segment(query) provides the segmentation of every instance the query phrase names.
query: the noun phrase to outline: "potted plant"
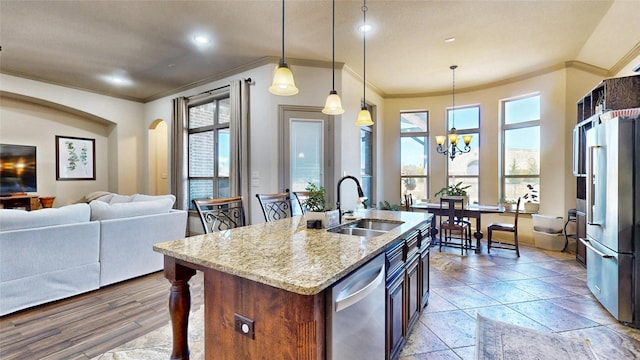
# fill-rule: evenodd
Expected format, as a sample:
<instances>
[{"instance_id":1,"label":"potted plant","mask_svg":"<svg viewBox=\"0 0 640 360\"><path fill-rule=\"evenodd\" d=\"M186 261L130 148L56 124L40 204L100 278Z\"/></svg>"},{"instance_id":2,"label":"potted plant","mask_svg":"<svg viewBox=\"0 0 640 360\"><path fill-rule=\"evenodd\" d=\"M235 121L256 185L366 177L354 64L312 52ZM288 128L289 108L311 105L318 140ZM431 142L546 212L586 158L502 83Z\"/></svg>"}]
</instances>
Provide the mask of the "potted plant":
<instances>
[{"instance_id":1,"label":"potted plant","mask_svg":"<svg viewBox=\"0 0 640 360\"><path fill-rule=\"evenodd\" d=\"M305 204L306 210L305 215L307 220L321 220L323 228L331 227L339 224L339 215L338 210L332 210L332 208L327 206L326 201L326 192L324 186L318 186L310 181L305 189L308 193L308 197Z\"/></svg>"},{"instance_id":2,"label":"potted plant","mask_svg":"<svg viewBox=\"0 0 640 360\"><path fill-rule=\"evenodd\" d=\"M527 188L529 191L522 197L525 201L524 208L525 212L530 213L537 213L539 210L538 192L531 184L527 184Z\"/></svg>"},{"instance_id":3,"label":"potted plant","mask_svg":"<svg viewBox=\"0 0 640 360\"><path fill-rule=\"evenodd\" d=\"M511 199L507 199L503 197L501 200L501 203L507 211L508 210L515 211L516 209L516 204L517 204L516 200Z\"/></svg>"},{"instance_id":4,"label":"potted plant","mask_svg":"<svg viewBox=\"0 0 640 360\"><path fill-rule=\"evenodd\" d=\"M433 195L436 197L462 197L465 199L465 203L468 203L468 192L465 190L472 186L470 185L462 186L463 182L462 181L442 188Z\"/></svg>"}]
</instances>

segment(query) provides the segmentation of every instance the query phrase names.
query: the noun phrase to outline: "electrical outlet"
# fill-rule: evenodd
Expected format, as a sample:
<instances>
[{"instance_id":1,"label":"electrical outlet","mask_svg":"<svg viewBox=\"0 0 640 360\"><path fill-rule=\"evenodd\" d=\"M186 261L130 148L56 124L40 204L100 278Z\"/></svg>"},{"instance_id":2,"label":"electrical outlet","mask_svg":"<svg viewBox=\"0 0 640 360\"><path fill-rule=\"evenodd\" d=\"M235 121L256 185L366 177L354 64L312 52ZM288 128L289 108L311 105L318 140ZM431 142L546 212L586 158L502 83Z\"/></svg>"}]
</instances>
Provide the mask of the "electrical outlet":
<instances>
[{"instance_id":1,"label":"electrical outlet","mask_svg":"<svg viewBox=\"0 0 640 360\"><path fill-rule=\"evenodd\" d=\"M244 316L234 313L234 329L238 332L245 336L249 337L250 339L254 339L254 321Z\"/></svg>"}]
</instances>

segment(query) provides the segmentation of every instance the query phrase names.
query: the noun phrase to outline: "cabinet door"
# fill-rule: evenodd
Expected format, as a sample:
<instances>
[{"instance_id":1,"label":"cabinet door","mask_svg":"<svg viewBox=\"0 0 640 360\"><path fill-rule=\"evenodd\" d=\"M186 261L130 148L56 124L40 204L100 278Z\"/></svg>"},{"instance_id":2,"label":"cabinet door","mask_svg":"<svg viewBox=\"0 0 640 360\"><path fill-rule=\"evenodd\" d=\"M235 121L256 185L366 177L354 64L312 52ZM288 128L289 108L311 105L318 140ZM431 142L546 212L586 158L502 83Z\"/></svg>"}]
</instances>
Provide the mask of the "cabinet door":
<instances>
[{"instance_id":1,"label":"cabinet door","mask_svg":"<svg viewBox=\"0 0 640 360\"><path fill-rule=\"evenodd\" d=\"M403 329L403 315L404 293L403 289L404 281L404 272L401 272L397 277L388 284L387 289L387 333L386 348L387 350L386 359L397 359L404 344L405 340Z\"/></svg>"},{"instance_id":2,"label":"cabinet door","mask_svg":"<svg viewBox=\"0 0 640 360\"><path fill-rule=\"evenodd\" d=\"M420 299L421 308L423 308L427 305L429 297L429 267L430 247L426 246L420 253L420 259L418 273L419 271L419 277L421 300Z\"/></svg>"},{"instance_id":3,"label":"cabinet door","mask_svg":"<svg viewBox=\"0 0 640 360\"><path fill-rule=\"evenodd\" d=\"M416 252L415 256L410 259L407 264L405 278L405 289L407 310L406 311L406 322L405 335L407 335L419 317L421 306L420 280L419 271L420 256Z\"/></svg>"},{"instance_id":4,"label":"cabinet door","mask_svg":"<svg viewBox=\"0 0 640 360\"><path fill-rule=\"evenodd\" d=\"M576 260L580 263L586 267L587 266L586 247L579 239L586 237L586 214L582 212L578 211L576 214L576 227L577 235L576 239L577 243L576 250Z\"/></svg>"}]
</instances>

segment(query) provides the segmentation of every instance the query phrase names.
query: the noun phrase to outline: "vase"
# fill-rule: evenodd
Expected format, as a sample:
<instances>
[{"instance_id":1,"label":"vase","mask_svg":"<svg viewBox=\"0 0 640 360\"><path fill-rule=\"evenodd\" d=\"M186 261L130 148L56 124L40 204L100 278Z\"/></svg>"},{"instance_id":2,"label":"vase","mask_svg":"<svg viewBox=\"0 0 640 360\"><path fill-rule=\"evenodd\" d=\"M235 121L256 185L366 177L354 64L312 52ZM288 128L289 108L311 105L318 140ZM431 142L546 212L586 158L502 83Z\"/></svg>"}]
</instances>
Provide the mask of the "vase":
<instances>
[{"instance_id":1,"label":"vase","mask_svg":"<svg viewBox=\"0 0 640 360\"><path fill-rule=\"evenodd\" d=\"M524 204L524 208L525 212L530 213L537 213L539 210L539 203L536 203L528 202Z\"/></svg>"},{"instance_id":2,"label":"vase","mask_svg":"<svg viewBox=\"0 0 640 360\"><path fill-rule=\"evenodd\" d=\"M51 208L53 205L55 198L55 196L50 196L46 197L39 197L40 202L43 208Z\"/></svg>"}]
</instances>

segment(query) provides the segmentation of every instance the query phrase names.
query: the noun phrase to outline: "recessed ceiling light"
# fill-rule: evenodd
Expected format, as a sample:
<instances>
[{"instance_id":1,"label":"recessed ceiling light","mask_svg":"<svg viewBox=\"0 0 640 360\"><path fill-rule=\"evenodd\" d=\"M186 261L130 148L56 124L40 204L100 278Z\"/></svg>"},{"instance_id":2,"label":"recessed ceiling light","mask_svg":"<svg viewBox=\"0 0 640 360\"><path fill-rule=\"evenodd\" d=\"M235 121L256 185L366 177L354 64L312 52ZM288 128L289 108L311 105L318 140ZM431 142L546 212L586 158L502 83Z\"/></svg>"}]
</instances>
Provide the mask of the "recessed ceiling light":
<instances>
[{"instance_id":1,"label":"recessed ceiling light","mask_svg":"<svg viewBox=\"0 0 640 360\"><path fill-rule=\"evenodd\" d=\"M133 84L133 81L125 74L119 74L124 72L118 70L117 74L116 74L103 75L99 77L104 81L107 82L116 86L129 86Z\"/></svg>"},{"instance_id":2,"label":"recessed ceiling light","mask_svg":"<svg viewBox=\"0 0 640 360\"><path fill-rule=\"evenodd\" d=\"M203 35L198 35L193 37L194 42L201 45L205 45L210 43L210 39L207 37Z\"/></svg>"},{"instance_id":3,"label":"recessed ceiling light","mask_svg":"<svg viewBox=\"0 0 640 360\"><path fill-rule=\"evenodd\" d=\"M366 24L359 26L358 29L359 32L368 32L372 30L372 26L369 24Z\"/></svg>"},{"instance_id":4,"label":"recessed ceiling light","mask_svg":"<svg viewBox=\"0 0 640 360\"><path fill-rule=\"evenodd\" d=\"M448 38L444 40L446 43L450 43L455 42L456 38L455 37L452 37Z\"/></svg>"}]
</instances>

